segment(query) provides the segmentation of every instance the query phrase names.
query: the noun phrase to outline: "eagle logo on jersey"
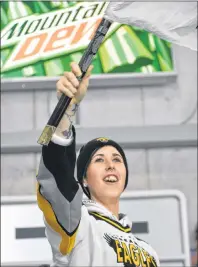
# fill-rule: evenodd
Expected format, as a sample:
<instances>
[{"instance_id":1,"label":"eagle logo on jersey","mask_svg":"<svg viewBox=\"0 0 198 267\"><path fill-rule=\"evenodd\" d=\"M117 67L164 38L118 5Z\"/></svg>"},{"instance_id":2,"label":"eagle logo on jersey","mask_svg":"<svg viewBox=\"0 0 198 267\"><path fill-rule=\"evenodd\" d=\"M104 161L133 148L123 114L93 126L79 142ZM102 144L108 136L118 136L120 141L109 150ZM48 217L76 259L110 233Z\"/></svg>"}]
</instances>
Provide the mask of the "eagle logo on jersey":
<instances>
[{"instance_id":1,"label":"eagle logo on jersey","mask_svg":"<svg viewBox=\"0 0 198 267\"><path fill-rule=\"evenodd\" d=\"M109 138L103 137L99 137L101 138L97 138L96 141L99 141L103 143L107 143L109 140Z\"/></svg>"},{"instance_id":2,"label":"eagle logo on jersey","mask_svg":"<svg viewBox=\"0 0 198 267\"><path fill-rule=\"evenodd\" d=\"M123 263L125 267L140 267L138 266L147 267L157 267L157 264L153 256L152 256L142 248L140 248L136 242L131 240L130 241L125 239L126 238L118 237L114 238L116 237L111 236L108 234L104 234L104 237L109 246L112 247L115 252L117 256L117 262L119 263Z\"/></svg>"}]
</instances>

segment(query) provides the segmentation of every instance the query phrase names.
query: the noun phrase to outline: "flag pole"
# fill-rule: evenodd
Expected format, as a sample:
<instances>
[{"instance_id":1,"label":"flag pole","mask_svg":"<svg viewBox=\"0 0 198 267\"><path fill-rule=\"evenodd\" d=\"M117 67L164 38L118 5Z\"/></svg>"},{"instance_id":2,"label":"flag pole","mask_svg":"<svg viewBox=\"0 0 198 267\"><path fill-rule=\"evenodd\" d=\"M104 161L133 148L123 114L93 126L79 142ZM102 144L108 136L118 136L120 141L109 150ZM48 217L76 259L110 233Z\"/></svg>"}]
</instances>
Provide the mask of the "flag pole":
<instances>
[{"instance_id":1,"label":"flag pole","mask_svg":"<svg viewBox=\"0 0 198 267\"><path fill-rule=\"evenodd\" d=\"M99 48L99 47L108 31L112 23L112 22L104 18L103 18L97 29L93 38L90 42L81 59L79 63L79 66L81 70L82 74L78 79L80 82L85 75L85 74L91 63L93 58L97 52ZM51 139L53 134L56 130L57 127L70 103L72 99L62 94L62 95L55 108L50 117L37 142L38 144L43 145L48 145Z\"/></svg>"}]
</instances>

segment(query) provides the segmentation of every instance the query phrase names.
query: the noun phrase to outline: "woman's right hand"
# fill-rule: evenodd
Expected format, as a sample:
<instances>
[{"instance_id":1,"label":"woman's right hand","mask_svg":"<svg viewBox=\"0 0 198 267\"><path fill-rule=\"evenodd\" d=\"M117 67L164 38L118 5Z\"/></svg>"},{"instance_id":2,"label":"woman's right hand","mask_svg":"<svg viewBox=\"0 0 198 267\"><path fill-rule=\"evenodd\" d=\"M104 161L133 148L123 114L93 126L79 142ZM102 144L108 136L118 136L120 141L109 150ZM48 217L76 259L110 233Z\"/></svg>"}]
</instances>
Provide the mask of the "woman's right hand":
<instances>
[{"instance_id":1,"label":"woman's right hand","mask_svg":"<svg viewBox=\"0 0 198 267\"><path fill-rule=\"evenodd\" d=\"M64 94L69 97L72 98L72 104L79 104L82 100L86 94L89 83L89 80L93 66L92 64L88 69L86 74L80 83L76 77L78 77L82 75L80 68L77 63L73 62L70 64L71 68L71 72L65 72L64 75L59 80L56 85L57 91L57 96L59 100L62 94Z\"/></svg>"}]
</instances>

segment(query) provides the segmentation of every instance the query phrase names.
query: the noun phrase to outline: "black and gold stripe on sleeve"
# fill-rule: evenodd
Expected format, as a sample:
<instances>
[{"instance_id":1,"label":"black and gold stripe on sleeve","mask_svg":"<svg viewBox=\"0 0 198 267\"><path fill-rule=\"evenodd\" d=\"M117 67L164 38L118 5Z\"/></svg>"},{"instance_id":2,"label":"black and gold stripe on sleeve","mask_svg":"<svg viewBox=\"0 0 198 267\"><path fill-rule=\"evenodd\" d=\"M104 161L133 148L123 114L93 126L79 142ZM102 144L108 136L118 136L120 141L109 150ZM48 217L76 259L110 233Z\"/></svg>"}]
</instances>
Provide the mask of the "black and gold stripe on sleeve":
<instances>
[{"instance_id":1,"label":"black and gold stripe on sleeve","mask_svg":"<svg viewBox=\"0 0 198 267\"><path fill-rule=\"evenodd\" d=\"M77 227L72 233L67 232L65 228L61 225L56 216L49 201L46 200L42 195L40 191L40 187L38 183L37 184L37 200L39 208L41 209L44 215L47 222L52 229L61 236L61 241L59 246L59 250L63 256L70 253L74 246L77 232L79 224Z\"/></svg>"}]
</instances>

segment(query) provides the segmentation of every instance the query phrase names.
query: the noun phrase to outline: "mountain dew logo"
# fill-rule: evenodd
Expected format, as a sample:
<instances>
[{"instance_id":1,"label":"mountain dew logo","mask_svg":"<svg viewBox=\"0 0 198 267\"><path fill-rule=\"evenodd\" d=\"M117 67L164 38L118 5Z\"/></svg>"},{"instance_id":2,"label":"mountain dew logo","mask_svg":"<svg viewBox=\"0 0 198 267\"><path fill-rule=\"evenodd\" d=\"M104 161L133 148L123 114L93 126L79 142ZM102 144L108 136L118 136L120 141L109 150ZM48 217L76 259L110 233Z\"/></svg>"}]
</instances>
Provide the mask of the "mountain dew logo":
<instances>
[{"instance_id":1,"label":"mountain dew logo","mask_svg":"<svg viewBox=\"0 0 198 267\"><path fill-rule=\"evenodd\" d=\"M16 20L13 21L4 28L1 33L1 49L11 46L15 46L10 56L3 66L1 71L6 71L15 68L31 64L39 60L43 60L66 53L70 53L81 49L87 46L90 41L102 18L102 16L107 5L105 2L92 3L86 2L84 3L80 3L75 6L66 9L40 15L33 15Z\"/></svg>"},{"instance_id":2,"label":"mountain dew logo","mask_svg":"<svg viewBox=\"0 0 198 267\"><path fill-rule=\"evenodd\" d=\"M70 61L79 62L82 57L84 51L92 39L95 32L103 16L108 3L101 1L92 2L74 1L1 1L1 77L5 78L14 77L47 76L57 76L68 70ZM161 71L172 71L173 69L171 48L170 44L154 35L136 27L126 25L122 25L114 22L110 28L101 45L92 63L94 65L93 74L110 73L129 73L133 72L144 73L149 73Z\"/></svg>"}]
</instances>

